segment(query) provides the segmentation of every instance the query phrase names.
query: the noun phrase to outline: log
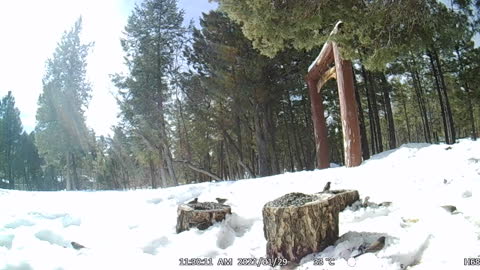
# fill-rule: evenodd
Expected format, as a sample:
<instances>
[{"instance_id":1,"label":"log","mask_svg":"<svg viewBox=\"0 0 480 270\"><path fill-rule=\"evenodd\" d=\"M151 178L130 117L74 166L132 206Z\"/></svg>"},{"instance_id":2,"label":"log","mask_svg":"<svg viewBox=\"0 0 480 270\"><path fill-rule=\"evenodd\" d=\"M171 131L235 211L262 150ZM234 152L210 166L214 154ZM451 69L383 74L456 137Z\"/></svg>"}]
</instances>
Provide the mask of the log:
<instances>
[{"instance_id":1,"label":"log","mask_svg":"<svg viewBox=\"0 0 480 270\"><path fill-rule=\"evenodd\" d=\"M262 211L264 224L264 235L267 241L266 251L267 257L274 261L277 259L285 259L291 262L299 263L302 258L309 254L319 252L331 245L338 239L339 227L338 228L339 212L359 199L359 193L355 190L334 190L330 191L313 194L290 193L265 204Z\"/></svg>"},{"instance_id":2,"label":"log","mask_svg":"<svg viewBox=\"0 0 480 270\"><path fill-rule=\"evenodd\" d=\"M231 207L227 205L221 204L214 202L198 202L196 203L182 204L178 206L177 213L177 218L176 231L178 234L191 228L197 228L201 230L205 230L211 226L216 222L224 220L227 214L231 214Z\"/></svg>"}]
</instances>

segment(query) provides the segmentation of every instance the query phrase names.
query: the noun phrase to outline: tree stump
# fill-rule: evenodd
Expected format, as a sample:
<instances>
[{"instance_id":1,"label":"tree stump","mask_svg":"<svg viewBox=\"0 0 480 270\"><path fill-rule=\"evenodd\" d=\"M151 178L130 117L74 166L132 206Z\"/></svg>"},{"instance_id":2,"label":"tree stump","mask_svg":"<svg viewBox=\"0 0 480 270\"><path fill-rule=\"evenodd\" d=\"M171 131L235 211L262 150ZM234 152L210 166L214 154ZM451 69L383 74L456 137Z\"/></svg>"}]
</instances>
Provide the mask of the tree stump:
<instances>
[{"instance_id":1,"label":"tree stump","mask_svg":"<svg viewBox=\"0 0 480 270\"><path fill-rule=\"evenodd\" d=\"M205 230L214 224L213 223L222 221L226 216L227 214L231 214L231 208L230 206L213 202L198 202L196 203L186 204L182 204L178 206L177 213L177 219L176 232L179 233L190 229L195 227L201 230Z\"/></svg>"},{"instance_id":2,"label":"tree stump","mask_svg":"<svg viewBox=\"0 0 480 270\"><path fill-rule=\"evenodd\" d=\"M267 203L263 208L264 234L267 241L267 257L272 259L279 258L284 258L292 262L298 263L305 256L312 253L319 252L335 242L338 238L339 229L338 226L339 212L359 199L358 191L354 190L334 190L326 192L318 193L312 195L300 193L290 193Z\"/></svg>"}]
</instances>

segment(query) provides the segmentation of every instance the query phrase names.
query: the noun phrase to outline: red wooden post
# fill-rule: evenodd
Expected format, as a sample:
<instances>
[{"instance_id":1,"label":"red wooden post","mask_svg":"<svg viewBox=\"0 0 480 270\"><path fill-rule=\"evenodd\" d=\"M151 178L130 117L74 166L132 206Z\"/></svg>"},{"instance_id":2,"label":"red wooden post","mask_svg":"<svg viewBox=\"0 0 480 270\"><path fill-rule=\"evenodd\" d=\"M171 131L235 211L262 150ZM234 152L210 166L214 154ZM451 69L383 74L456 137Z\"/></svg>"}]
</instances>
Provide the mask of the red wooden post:
<instances>
[{"instance_id":1,"label":"red wooden post","mask_svg":"<svg viewBox=\"0 0 480 270\"><path fill-rule=\"evenodd\" d=\"M361 143L360 136L360 131L358 117L358 113L355 96L352 67L351 61L342 59L338 46L334 41L333 44L333 51L337 73L337 82L339 95L343 136L344 140L345 164L348 167L352 167L360 165L362 161Z\"/></svg>"},{"instance_id":2,"label":"red wooden post","mask_svg":"<svg viewBox=\"0 0 480 270\"><path fill-rule=\"evenodd\" d=\"M328 65L334 61L333 57L332 42L326 42L323 47L319 55L310 68L306 78L307 84L309 89L309 93L311 104L312 119L314 126L315 144L316 146L317 168L321 169L330 167L329 150L329 146L327 136L327 128L324 113L323 101L318 89L317 84L323 73L327 72Z\"/></svg>"},{"instance_id":3,"label":"red wooden post","mask_svg":"<svg viewBox=\"0 0 480 270\"><path fill-rule=\"evenodd\" d=\"M316 82L311 80L307 80L309 90L309 94L311 102L311 107L312 119L314 127L315 142L316 148L316 153L317 163L316 167L320 169L329 168L329 147L327 137L327 132L326 121L324 116L324 112L323 101L321 95L317 92Z\"/></svg>"}]
</instances>

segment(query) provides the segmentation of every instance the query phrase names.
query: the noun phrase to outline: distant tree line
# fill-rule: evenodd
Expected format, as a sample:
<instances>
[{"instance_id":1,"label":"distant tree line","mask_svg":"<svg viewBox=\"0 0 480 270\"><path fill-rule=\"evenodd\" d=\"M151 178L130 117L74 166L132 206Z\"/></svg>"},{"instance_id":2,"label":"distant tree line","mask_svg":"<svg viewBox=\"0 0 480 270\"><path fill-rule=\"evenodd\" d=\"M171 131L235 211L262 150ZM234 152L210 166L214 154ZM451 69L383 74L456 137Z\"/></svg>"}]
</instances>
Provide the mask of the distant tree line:
<instances>
[{"instance_id":1,"label":"distant tree line","mask_svg":"<svg viewBox=\"0 0 480 270\"><path fill-rule=\"evenodd\" d=\"M88 105L91 89L86 77L86 58L92 45L80 42L81 19L64 34L46 68L39 104L36 130L29 135L24 132L11 93L2 99L0 110L2 187L29 190L52 190L157 188L215 180L231 180L266 176L315 168L315 147L309 97L304 77L334 23L341 17L346 27L342 35L335 37L353 64L364 161L374 154L412 142L443 143L452 144L463 137L478 138L480 122L480 49L474 46L473 37L479 34L479 1L450 1L449 6L434 0L371 1L347 2L330 6L331 1L219 0L220 9L203 15L200 21L201 27L185 26L183 11L178 9L175 0L147 0L135 6L130 16L121 42L128 72L111 76L118 89L117 100L121 110L121 120L109 137L98 136L86 126L84 113ZM341 165L344 159L339 104L335 82L329 82L322 90L326 112L331 160Z\"/></svg>"}]
</instances>

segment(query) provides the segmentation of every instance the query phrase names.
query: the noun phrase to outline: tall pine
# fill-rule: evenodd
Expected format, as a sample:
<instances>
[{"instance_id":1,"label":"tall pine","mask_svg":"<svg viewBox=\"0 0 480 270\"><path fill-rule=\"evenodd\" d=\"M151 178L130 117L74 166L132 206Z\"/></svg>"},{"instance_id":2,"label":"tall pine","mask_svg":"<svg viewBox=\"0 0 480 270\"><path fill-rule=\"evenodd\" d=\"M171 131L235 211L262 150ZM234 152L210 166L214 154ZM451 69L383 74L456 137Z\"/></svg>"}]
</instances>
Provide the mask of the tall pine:
<instances>
[{"instance_id":1,"label":"tall pine","mask_svg":"<svg viewBox=\"0 0 480 270\"><path fill-rule=\"evenodd\" d=\"M183 11L178 9L176 0L148 0L136 6L129 18L125 31L125 37L120 41L126 55L125 59L130 73L126 76L118 75L113 80L120 89L120 106L124 120L131 127L134 134L142 139L143 143L158 157L159 164L157 165L163 185L178 185L177 177L175 171L171 149L170 129L167 121L169 112L169 103L171 96L172 71L175 65L175 53L182 47L187 29L183 25Z\"/></svg>"},{"instance_id":2,"label":"tall pine","mask_svg":"<svg viewBox=\"0 0 480 270\"><path fill-rule=\"evenodd\" d=\"M70 31L64 33L51 59L47 61L45 74L43 80L43 91L39 98L36 118L38 123L36 128L38 148L41 154L46 160L48 164L63 170L66 177L66 190L74 190L81 188L78 171L82 160L88 152L88 130L86 126L84 113L87 108L90 97L91 87L86 78L86 60L91 44L83 44L80 39L80 35L82 27L82 19L79 18Z\"/></svg>"}]
</instances>

